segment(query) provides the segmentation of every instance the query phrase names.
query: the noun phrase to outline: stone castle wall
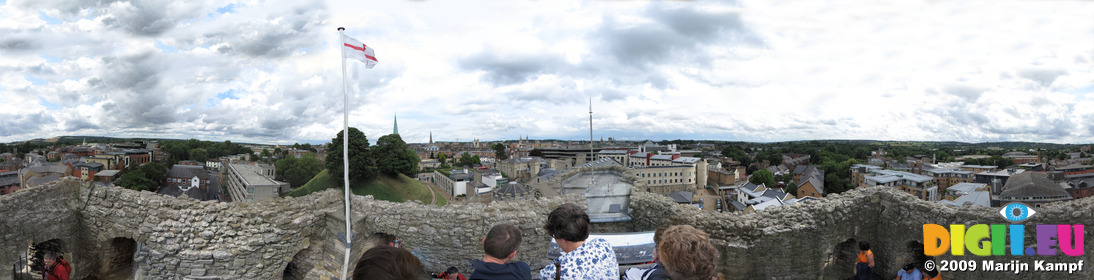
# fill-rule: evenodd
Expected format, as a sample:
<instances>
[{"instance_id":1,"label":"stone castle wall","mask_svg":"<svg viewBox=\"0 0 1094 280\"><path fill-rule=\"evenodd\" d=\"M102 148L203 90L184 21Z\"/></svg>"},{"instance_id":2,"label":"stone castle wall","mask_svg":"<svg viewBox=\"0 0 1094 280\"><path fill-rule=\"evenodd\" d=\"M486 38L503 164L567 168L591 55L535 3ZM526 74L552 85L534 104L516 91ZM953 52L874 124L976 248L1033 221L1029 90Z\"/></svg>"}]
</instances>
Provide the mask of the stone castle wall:
<instances>
[{"instance_id":1,"label":"stone castle wall","mask_svg":"<svg viewBox=\"0 0 1094 280\"><path fill-rule=\"evenodd\" d=\"M60 183L22 190L0 198L0 255L0 265L11 266L30 243L61 239L76 270L74 280L102 273L102 252L121 251L118 240L132 240L140 244L135 263L144 279L277 279L287 274L289 279L333 279L341 276L344 247L338 237L344 231L342 193L332 190L298 198L283 198L251 203L219 204L103 186L90 187L86 182L67 180ZM911 261L924 223L1009 224L996 213L997 208L957 208L921 201L899 191L883 188L867 188L829 197L818 202L779 208L746 215L698 211L676 204L664 196L635 191L631 198L633 222L594 227L599 231L645 231L669 224L690 224L706 231L723 255L719 269L730 279L848 279L860 239L873 243L880 274L890 279L903 263ZM548 264L545 254L549 238L541 227L550 210L567 201L583 206L585 200L575 195L523 201L452 205L441 207L411 203L392 203L354 195L351 219L354 230L351 266L376 240L374 233L393 234L432 271L439 272L452 265L469 272L471 260L482 258L481 239L495 223L512 223L525 233L517 258L530 264L534 272ZM1046 206L1024 224L1093 224L1094 200L1088 199ZM1022 279L1091 279L1094 269L1087 268L1079 274L1056 273L1026 274ZM1084 257L991 257L998 261L1019 260L1092 261L1091 248L1086 246ZM951 274L946 279L1007 278L1013 274ZM980 260L985 258L942 255L941 260Z\"/></svg>"}]
</instances>

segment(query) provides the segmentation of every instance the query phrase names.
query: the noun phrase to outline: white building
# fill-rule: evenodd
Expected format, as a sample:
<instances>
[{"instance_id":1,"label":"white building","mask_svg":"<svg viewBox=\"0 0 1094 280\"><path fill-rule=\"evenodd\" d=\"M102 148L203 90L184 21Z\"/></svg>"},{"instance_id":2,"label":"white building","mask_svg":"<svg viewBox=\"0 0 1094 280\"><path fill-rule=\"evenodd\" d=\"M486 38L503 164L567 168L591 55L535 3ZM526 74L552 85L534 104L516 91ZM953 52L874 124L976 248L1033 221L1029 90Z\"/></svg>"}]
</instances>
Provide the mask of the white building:
<instances>
[{"instance_id":1,"label":"white building","mask_svg":"<svg viewBox=\"0 0 1094 280\"><path fill-rule=\"evenodd\" d=\"M279 197L283 193L291 191L290 187L288 183L273 180L274 173L272 167L254 164L239 164L233 163L228 165L228 169L225 175L226 188L233 202L248 202Z\"/></svg>"}]
</instances>

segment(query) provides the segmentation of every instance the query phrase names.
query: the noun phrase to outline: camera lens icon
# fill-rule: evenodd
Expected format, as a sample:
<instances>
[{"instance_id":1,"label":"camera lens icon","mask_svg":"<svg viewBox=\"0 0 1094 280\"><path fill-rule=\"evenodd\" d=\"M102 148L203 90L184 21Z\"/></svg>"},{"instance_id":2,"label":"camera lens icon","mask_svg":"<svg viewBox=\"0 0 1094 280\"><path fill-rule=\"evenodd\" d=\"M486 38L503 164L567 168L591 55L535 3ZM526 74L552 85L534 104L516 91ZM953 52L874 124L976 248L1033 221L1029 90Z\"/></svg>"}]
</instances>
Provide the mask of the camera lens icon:
<instances>
[{"instance_id":1,"label":"camera lens icon","mask_svg":"<svg viewBox=\"0 0 1094 280\"><path fill-rule=\"evenodd\" d=\"M1024 204L1020 203L1011 203L1006 205L1001 209L999 213L1007 220L1015 223L1024 221L1029 218L1036 214L1036 211Z\"/></svg>"}]
</instances>

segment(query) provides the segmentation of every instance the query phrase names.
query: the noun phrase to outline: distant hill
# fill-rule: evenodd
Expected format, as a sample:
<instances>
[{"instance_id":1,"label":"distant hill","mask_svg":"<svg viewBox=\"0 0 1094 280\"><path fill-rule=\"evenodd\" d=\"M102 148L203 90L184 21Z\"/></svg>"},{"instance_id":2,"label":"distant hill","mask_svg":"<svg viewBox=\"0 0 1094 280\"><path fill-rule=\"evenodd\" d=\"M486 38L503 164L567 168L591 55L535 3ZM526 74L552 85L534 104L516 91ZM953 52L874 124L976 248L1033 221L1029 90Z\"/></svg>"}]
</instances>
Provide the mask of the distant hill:
<instances>
[{"instance_id":1,"label":"distant hill","mask_svg":"<svg viewBox=\"0 0 1094 280\"><path fill-rule=\"evenodd\" d=\"M374 179L368 181L358 180L351 181L352 192L357 195L371 195L376 199L395 202L418 201L429 203L433 198L433 188L419 181L401 174L397 177L390 177L381 175ZM323 170L304 185L289 193L288 196L297 197L328 189L340 189L342 178L332 178L327 170ZM436 193L437 206L444 206L447 202L441 194Z\"/></svg>"}]
</instances>

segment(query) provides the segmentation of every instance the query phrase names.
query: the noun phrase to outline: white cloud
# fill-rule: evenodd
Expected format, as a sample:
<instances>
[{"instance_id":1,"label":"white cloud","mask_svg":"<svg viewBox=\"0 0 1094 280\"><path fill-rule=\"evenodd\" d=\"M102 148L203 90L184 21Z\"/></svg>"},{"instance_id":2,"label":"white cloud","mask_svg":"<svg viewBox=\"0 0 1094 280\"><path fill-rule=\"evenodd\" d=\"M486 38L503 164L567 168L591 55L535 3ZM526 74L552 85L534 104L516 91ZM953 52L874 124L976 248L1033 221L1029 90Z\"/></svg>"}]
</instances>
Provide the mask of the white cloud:
<instances>
[{"instance_id":1,"label":"white cloud","mask_svg":"<svg viewBox=\"0 0 1094 280\"><path fill-rule=\"evenodd\" d=\"M1094 25L1089 19L1094 4L1083 2L902 2L868 3L840 1L781 2L749 1L718 3L614 1L595 2L485 1L474 2L416 1L361 2L357 1L134 1L11 1L0 7L0 99L0 142L76 134L187 138L273 143L331 139L342 126L342 83L336 27L376 49L380 64L370 71L351 61L348 68L352 123L374 139L391 132L391 117L399 113L401 133L408 142L425 142L431 130L435 140L514 139L522 135L544 138L583 139L587 137L588 99L593 97L597 137L670 139L693 136L725 140L768 141L811 139L846 139L1088 142L1094 131L1094 106L1090 40Z\"/></svg>"}]
</instances>

